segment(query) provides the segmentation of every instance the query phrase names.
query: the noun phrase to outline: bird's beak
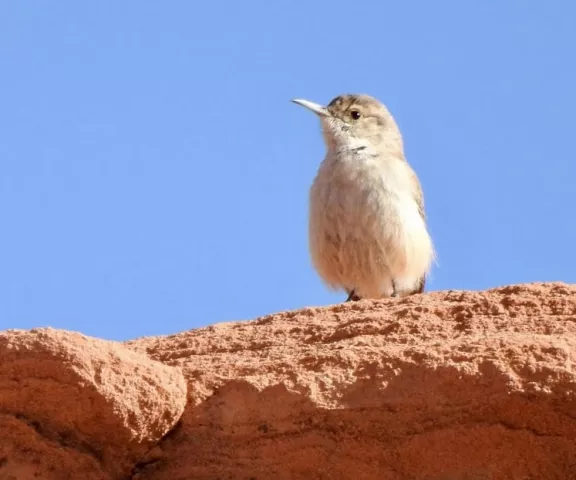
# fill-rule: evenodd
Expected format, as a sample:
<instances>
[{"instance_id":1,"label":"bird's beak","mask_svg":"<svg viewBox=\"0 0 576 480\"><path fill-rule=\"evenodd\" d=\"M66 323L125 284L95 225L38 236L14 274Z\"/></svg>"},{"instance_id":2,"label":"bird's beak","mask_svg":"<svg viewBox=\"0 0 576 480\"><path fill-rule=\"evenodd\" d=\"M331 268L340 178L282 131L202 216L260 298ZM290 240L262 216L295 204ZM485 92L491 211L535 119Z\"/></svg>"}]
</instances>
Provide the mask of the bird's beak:
<instances>
[{"instance_id":1,"label":"bird's beak","mask_svg":"<svg viewBox=\"0 0 576 480\"><path fill-rule=\"evenodd\" d=\"M320 116L329 116L330 114L325 107L313 102L307 100L301 99L292 99L292 103L293 102L306 108L310 110Z\"/></svg>"}]
</instances>

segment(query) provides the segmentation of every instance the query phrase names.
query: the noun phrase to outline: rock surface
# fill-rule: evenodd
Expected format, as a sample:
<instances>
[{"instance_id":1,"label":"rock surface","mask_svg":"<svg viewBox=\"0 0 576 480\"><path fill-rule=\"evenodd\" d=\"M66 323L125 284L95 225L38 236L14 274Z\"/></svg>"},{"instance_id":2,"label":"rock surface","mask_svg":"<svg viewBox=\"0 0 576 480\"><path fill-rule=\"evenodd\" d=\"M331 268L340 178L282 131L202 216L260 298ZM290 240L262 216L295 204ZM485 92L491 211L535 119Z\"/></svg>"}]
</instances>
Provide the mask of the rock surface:
<instances>
[{"instance_id":1,"label":"rock surface","mask_svg":"<svg viewBox=\"0 0 576 480\"><path fill-rule=\"evenodd\" d=\"M0 333L0 479L100 479L125 478L130 475L133 467L178 421L186 405L186 383L180 369L164 365L132 351L118 343L94 339L75 333L46 328L27 331L11 330Z\"/></svg>"},{"instance_id":2,"label":"rock surface","mask_svg":"<svg viewBox=\"0 0 576 480\"><path fill-rule=\"evenodd\" d=\"M247 322L224 323L171 336L139 339L121 344L92 339L76 334L54 330L8 331L0 336L0 479L71 478L162 480L225 479L334 479L423 480L576 479L576 286L558 283L507 286L482 292L448 291L380 301L364 301L279 313Z\"/></svg>"}]
</instances>

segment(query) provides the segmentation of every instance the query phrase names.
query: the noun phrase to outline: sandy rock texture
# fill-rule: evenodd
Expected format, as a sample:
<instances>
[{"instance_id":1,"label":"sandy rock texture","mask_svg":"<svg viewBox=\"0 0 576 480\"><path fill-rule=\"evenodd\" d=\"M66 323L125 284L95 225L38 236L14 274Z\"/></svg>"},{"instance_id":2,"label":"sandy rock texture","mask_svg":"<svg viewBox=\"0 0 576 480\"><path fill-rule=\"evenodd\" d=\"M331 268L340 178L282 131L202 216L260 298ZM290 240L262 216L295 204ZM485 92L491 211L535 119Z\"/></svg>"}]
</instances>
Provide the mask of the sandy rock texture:
<instances>
[{"instance_id":1,"label":"sandy rock texture","mask_svg":"<svg viewBox=\"0 0 576 480\"><path fill-rule=\"evenodd\" d=\"M404 298L350 303L278 313L246 322L223 323L174 335L139 339L121 344L54 330L10 331L0 334L0 432L0 479L66 478L162 480L233 479L516 480L576 479L576 287L558 282L507 286L481 292L457 291L436 292Z\"/></svg>"},{"instance_id":2,"label":"sandy rock texture","mask_svg":"<svg viewBox=\"0 0 576 480\"><path fill-rule=\"evenodd\" d=\"M117 343L94 339L76 333L44 328L27 331L11 330L0 333L0 479L59 479L98 479L129 478L135 463L141 460L178 421L186 405L186 383L180 369L156 362Z\"/></svg>"}]
</instances>

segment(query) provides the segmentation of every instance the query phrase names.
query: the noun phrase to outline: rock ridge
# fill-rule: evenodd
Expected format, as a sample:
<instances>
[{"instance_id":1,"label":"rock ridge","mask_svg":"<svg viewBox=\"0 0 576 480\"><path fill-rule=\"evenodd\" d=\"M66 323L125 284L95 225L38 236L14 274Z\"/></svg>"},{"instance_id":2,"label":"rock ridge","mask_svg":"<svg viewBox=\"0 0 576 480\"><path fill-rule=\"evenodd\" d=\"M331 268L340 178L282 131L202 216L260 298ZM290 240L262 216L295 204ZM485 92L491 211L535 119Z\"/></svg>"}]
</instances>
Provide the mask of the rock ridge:
<instances>
[{"instance_id":1,"label":"rock ridge","mask_svg":"<svg viewBox=\"0 0 576 480\"><path fill-rule=\"evenodd\" d=\"M432 292L404 298L354 302L282 312L243 322L225 322L172 335L111 342L51 328L0 331L0 479L190 479L421 479L425 480L576 479L576 286L559 282L502 286L484 291L454 291Z\"/></svg>"}]
</instances>

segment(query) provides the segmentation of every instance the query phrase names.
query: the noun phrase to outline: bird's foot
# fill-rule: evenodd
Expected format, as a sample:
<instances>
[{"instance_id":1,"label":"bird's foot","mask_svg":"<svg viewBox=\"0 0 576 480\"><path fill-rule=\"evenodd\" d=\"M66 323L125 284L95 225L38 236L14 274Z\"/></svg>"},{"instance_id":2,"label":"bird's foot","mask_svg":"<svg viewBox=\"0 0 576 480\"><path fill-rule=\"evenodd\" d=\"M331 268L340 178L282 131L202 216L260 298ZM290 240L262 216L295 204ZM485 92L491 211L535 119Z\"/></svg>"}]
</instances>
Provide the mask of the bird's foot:
<instances>
[{"instance_id":1,"label":"bird's foot","mask_svg":"<svg viewBox=\"0 0 576 480\"><path fill-rule=\"evenodd\" d=\"M354 290L352 290L349 294L348 298L347 298L346 302L354 301L358 301L362 299L357 295L356 295Z\"/></svg>"}]
</instances>

